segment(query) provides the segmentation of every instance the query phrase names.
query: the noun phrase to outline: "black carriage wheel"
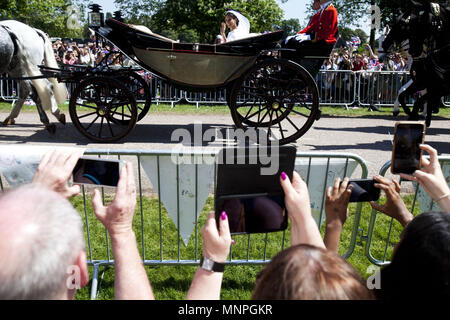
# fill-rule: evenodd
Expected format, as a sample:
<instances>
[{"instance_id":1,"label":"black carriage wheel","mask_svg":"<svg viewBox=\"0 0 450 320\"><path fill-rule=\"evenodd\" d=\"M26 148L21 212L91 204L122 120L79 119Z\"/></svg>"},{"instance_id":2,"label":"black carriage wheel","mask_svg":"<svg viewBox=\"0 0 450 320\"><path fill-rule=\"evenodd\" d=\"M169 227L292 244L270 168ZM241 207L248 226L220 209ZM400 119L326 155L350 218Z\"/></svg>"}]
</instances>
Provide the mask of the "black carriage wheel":
<instances>
[{"instance_id":1,"label":"black carriage wheel","mask_svg":"<svg viewBox=\"0 0 450 320\"><path fill-rule=\"evenodd\" d=\"M117 79L124 82L128 88L133 94L137 104L137 108L138 116L137 121L142 120L149 110L151 105L151 94L149 85L146 82L143 77L135 72L129 72L126 76L122 76ZM129 120L124 120L125 124Z\"/></svg>"},{"instance_id":2,"label":"black carriage wheel","mask_svg":"<svg viewBox=\"0 0 450 320\"><path fill-rule=\"evenodd\" d=\"M239 79L235 83L231 97L230 106L233 120L236 126L244 130L251 128L258 130L265 130L268 139L277 139L280 144L285 144L293 142L306 133L320 115L318 90L313 78L303 67L289 60L271 58L262 61L253 67Z\"/></svg>"},{"instance_id":3,"label":"black carriage wheel","mask_svg":"<svg viewBox=\"0 0 450 320\"><path fill-rule=\"evenodd\" d=\"M137 112L136 103L132 93L124 84L117 80L106 77L90 77L79 84L73 92L70 101L69 108L71 119L76 128L84 135L92 140L100 142L112 142L120 140L128 134L135 126L137 119Z\"/></svg>"}]
</instances>

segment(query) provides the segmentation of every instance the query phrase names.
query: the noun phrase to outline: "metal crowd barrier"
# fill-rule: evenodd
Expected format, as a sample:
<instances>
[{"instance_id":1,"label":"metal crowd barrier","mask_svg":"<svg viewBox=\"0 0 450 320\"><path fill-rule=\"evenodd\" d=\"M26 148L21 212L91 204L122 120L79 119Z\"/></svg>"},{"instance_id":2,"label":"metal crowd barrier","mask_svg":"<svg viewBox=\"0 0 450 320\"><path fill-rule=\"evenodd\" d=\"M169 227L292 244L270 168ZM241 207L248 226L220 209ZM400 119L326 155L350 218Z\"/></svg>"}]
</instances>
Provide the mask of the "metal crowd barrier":
<instances>
[{"instance_id":1,"label":"metal crowd barrier","mask_svg":"<svg viewBox=\"0 0 450 320\"><path fill-rule=\"evenodd\" d=\"M17 82L12 80L6 79L1 79L0 82L0 99L6 101L11 101L13 102L18 99L19 93L19 87ZM7 75L1 75L2 77Z\"/></svg>"},{"instance_id":2,"label":"metal crowd barrier","mask_svg":"<svg viewBox=\"0 0 450 320\"><path fill-rule=\"evenodd\" d=\"M356 102L358 89L357 81L358 79L357 74L351 71L335 70L320 70L316 77L316 82L319 90L320 102L322 104L336 106L344 105L347 106Z\"/></svg>"},{"instance_id":3,"label":"metal crowd barrier","mask_svg":"<svg viewBox=\"0 0 450 320\"><path fill-rule=\"evenodd\" d=\"M355 105L367 106L371 105L380 106L393 106L400 88L410 80L409 72L405 71L398 72L390 71L360 71L356 72L341 70L320 70L315 79L319 89L320 101L321 105L340 106L344 106L347 108L351 105ZM225 89L201 92L192 92L175 88L165 80L153 74L146 73L150 75L149 85L152 93L152 102L158 104L160 103L169 104L173 107L177 103L183 102L196 104L197 108L202 104L214 105L227 103L226 98L227 94ZM17 99L18 91L18 87L15 81L7 80L1 80L0 93L0 98L5 101L13 101ZM445 106L450 107L450 96L442 98ZM72 92L76 85L75 83L67 83L69 93ZM406 103L411 106L413 102L412 98Z\"/></svg>"},{"instance_id":4,"label":"metal crowd barrier","mask_svg":"<svg viewBox=\"0 0 450 320\"><path fill-rule=\"evenodd\" d=\"M409 72L403 71L398 72L376 71L361 71L356 72L358 87L357 95L359 104L363 106L373 105L380 106L392 106L396 100L399 90L410 80L410 76ZM406 104L411 105L412 99Z\"/></svg>"},{"instance_id":5,"label":"metal crowd barrier","mask_svg":"<svg viewBox=\"0 0 450 320\"><path fill-rule=\"evenodd\" d=\"M384 214L380 214L377 210L372 209L369 222L367 235L363 235L362 238L367 241L365 247L365 254L369 261L375 265L382 266L389 264L395 245L400 240L400 234L403 229L398 222ZM427 195L422 190L422 210L420 210L419 201L419 185L420 184L401 179L400 182L401 186L405 186L406 183L413 187L413 200L410 207L408 208L415 216L421 212L434 211L441 211L436 203ZM450 167L450 156L439 156L439 161L443 170L445 166ZM389 161L380 169L379 174L384 177L389 172L392 161ZM380 249L374 251L372 250L375 245ZM450 176L446 176L447 181L450 183ZM396 229L393 224L398 224ZM382 234L387 230L386 235Z\"/></svg>"}]
</instances>

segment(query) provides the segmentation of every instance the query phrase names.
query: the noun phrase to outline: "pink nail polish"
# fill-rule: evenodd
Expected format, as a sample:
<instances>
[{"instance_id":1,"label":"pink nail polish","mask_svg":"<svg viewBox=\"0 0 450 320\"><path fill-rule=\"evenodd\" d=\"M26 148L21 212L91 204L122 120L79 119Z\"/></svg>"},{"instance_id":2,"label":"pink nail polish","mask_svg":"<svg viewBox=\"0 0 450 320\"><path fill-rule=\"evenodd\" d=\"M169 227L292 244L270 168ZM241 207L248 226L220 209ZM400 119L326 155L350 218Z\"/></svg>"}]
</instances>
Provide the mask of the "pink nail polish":
<instances>
[{"instance_id":1,"label":"pink nail polish","mask_svg":"<svg viewBox=\"0 0 450 320\"><path fill-rule=\"evenodd\" d=\"M221 215L221 219L224 220L226 220L227 216L225 211L222 211Z\"/></svg>"},{"instance_id":2,"label":"pink nail polish","mask_svg":"<svg viewBox=\"0 0 450 320\"><path fill-rule=\"evenodd\" d=\"M285 181L287 177L286 173L284 172L282 172L281 175L282 180Z\"/></svg>"},{"instance_id":3,"label":"pink nail polish","mask_svg":"<svg viewBox=\"0 0 450 320\"><path fill-rule=\"evenodd\" d=\"M235 242L232 238L231 244L234 245L235 243Z\"/></svg>"}]
</instances>

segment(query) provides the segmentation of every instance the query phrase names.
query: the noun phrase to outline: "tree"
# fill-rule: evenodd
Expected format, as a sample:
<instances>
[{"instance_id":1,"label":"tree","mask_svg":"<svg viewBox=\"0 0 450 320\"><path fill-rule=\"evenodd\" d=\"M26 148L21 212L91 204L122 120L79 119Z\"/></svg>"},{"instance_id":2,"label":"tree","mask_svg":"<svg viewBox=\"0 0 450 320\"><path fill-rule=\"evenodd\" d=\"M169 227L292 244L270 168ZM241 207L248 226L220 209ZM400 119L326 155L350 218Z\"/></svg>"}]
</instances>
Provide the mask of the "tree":
<instances>
[{"instance_id":1,"label":"tree","mask_svg":"<svg viewBox=\"0 0 450 320\"><path fill-rule=\"evenodd\" d=\"M363 44L367 43L368 37L368 36L365 32L365 31L359 28L355 29L352 29L348 27L343 27L339 29L339 31L340 35L344 43L351 40L352 37L357 36L361 39L361 44Z\"/></svg>"},{"instance_id":2,"label":"tree","mask_svg":"<svg viewBox=\"0 0 450 320\"><path fill-rule=\"evenodd\" d=\"M285 36L295 34L302 29L300 24L299 19L290 19L286 20L282 20L281 25L279 29L285 31Z\"/></svg>"},{"instance_id":3,"label":"tree","mask_svg":"<svg viewBox=\"0 0 450 320\"><path fill-rule=\"evenodd\" d=\"M79 9L77 17L79 18L79 28L75 28L71 29L68 25L67 21L71 13L68 9L72 2L65 0L48 0L44 1L38 0L0 0L0 19L12 19L17 20L44 31L54 37L80 37L83 32L83 25L84 21L83 16L84 4L85 0L73 1Z\"/></svg>"},{"instance_id":4,"label":"tree","mask_svg":"<svg viewBox=\"0 0 450 320\"><path fill-rule=\"evenodd\" d=\"M176 35L186 34L198 37L195 42L206 42L211 43L219 32L221 22L224 21L224 16L227 8L231 8L242 12L249 20L251 24L251 32L262 32L268 30L273 30L273 26L281 23L282 15L282 11L275 0L256 0L252 1L238 0L168 0L164 1L160 0L115 0L116 4L121 7L128 22L144 24L154 31L162 34L168 36L168 32Z\"/></svg>"}]
</instances>

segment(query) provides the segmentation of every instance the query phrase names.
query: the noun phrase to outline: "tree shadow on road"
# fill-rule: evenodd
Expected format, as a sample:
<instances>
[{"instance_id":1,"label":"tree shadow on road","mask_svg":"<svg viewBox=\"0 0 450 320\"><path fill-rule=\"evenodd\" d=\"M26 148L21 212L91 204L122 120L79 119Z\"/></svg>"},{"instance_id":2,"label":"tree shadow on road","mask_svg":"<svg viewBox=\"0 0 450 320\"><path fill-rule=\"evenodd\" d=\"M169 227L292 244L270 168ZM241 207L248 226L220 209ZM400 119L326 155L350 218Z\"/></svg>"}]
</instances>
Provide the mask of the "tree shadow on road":
<instances>
[{"instance_id":1,"label":"tree shadow on road","mask_svg":"<svg viewBox=\"0 0 450 320\"><path fill-rule=\"evenodd\" d=\"M170 125L166 124L138 124L131 133L118 142L106 143L109 145L122 145L128 143L150 143L173 144L181 144L184 146L210 146L221 141L216 141L216 136L220 137L227 138L228 130L234 129L234 126L203 123L199 124ZM67 123L65 126L57 124L56 134L50 134L42 125L22 124L18 124L6 127L0 127L0 141L11 143L67 143L80 145L99 144L103 144L100 142L92 141L80 133L72 123ZM35 127L34 133L27 135L27 132L32 132Z\"/></svg>"}]
</instances>

